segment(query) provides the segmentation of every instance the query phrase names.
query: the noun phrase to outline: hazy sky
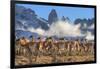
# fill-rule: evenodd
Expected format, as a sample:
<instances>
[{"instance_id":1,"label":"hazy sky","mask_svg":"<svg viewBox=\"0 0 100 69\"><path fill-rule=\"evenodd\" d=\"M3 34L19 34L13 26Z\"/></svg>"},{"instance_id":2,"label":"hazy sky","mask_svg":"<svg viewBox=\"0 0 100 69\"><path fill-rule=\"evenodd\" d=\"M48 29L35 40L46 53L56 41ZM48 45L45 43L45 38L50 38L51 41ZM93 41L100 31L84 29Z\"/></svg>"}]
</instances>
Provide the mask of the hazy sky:
<instances>
[{"instance_id":1,"label":"hazy sky","mask_svg":"<svg viewBox=\"0 0 100 69\"><path fill-rule=\"evenodd\" d=\"M61 16L69 17L69 18L72 22L77 18L82 18L80 19L89 18L93 18L94 16L94 8L89 8L75 7L70 7L56 6L52 6L38 5L34 5L30 4L32 5L28 4L16 4L22 6L23 6L27 8L30 8L35 11L35 13L39 16L43 18L48 19L48 16L51 10L54 9L55 9L57 13L59 18L63 17Z\"/></svg>"}]
</instances>

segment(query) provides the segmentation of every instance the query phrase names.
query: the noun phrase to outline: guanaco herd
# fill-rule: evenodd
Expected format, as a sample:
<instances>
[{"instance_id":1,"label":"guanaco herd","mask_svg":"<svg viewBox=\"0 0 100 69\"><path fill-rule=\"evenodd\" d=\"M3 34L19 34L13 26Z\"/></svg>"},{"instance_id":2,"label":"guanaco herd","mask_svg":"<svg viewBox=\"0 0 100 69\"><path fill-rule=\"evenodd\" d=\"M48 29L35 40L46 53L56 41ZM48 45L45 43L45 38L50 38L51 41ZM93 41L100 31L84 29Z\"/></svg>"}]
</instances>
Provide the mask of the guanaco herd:
<instances>
[{"instance_id":1,"label":"guanaco herd","mask_svg":"<svg viewBox=\"0 0 100 69\"><path fill-rule=\"evenodd\" d=\"M94 43L93 42L89 42L85 40L81 42L80 40L65 40L62 38L58 40L55 40L51 37L48 38L44 40L43 41L41 37L39 37L36 41L32 36L32 40L30 40L24 37L21 38L16 40L15 41L16 45L15 43L15 54L18 55L28 56L35 55L42 55L40 54L45 55L43 54L47 55L46 54L50 55L55 54L57 55L58 53L60 55L64 53L70 53L68 54L78 52L78 53L82 52L86 54L86 53L91 52L93 53L94 51Z\"/></svg>"}]
</instances>

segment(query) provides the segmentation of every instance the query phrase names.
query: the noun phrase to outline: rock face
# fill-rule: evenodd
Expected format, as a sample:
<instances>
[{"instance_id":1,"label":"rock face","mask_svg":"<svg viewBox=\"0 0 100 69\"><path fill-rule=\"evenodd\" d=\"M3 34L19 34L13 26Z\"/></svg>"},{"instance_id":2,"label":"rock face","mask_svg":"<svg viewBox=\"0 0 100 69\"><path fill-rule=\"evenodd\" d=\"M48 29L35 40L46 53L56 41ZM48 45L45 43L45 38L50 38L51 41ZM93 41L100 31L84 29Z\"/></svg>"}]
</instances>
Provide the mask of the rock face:
<instances>
[{"instance_id":1,"label":"rock face","mask_svg":"<svg viewBox=\"0 0 100 69\"><path fill-rule=\"evenodd\" d=\"M66 22L71 23L71 21L68 17L62 16L61 20Z\"/></svg>"},{"instance_id":2,"label":"rock face","mask_svg":"<svg viewBox=\"0 0 100 69\"><path fill-rule=\"evenodd\" d=\"M15 32L16 30L15 34L16 38L25 37L29 38L32 34L33 35L36 37L40 36L35 32L26 31L28 30L26 29L33 28L35 29L40 28L44 30L48 30L49 29L48 22L46 19L40 17L36 14L34 10L30 9L28 9L22 6L16 5L15 8L15 16L16 14L15 19Z\"/></svg>"},{"instance_id":3,"label":"rock face","mask_svg":"<svg viewBox=\"0 0 100 69\"><path fill-rule=\"evenodd\" d=\"M26 38L30 39L30 36L35 36L35 38L38 38L39 36L37 33L33 32L26 31L20 30L16 30L15 36L16 34L16 39L18 39L22 37L26 37Z\"/></svg>"},{"instance_id":4,"label":"rock face","mask_svg":"<svg viewBox=\"0 0 100 69\"><path fill-rule=\"evenodd\" d=\"M74 23L75 24L79 24L80 22L82 26L84 23L88 25L86 26L89 26L93 24L94 22L94 18L88 19L81 19L79 18L75 20Z\"/></svg>"},{"instance_id":5,"label":"rock face","mask_svg":"<svg viewBox=\"0 0 100 69\"><path fill-rule=\"evenodd\" d=\"M88 31L92 33L93 35L94 33L94 28L89 28L89 27L93 26L95 22L94 23L95 19L94 18L88 19L81 19L79 18L75 20L74 23L75 24L80 24L81 25L80 28L82 32L84 32Z\"/></svg>"},{"instance_id":6,"label":"rock face","mask_svg":"<svg viewBox=\"0 0 100 69\"><path fill-rule=\"evenodd\" d=\"M51 26L52 23L57 21L58 19L58 17L55 9L52 9L52 10L49 15L48 18L48 22Z\"/></svg>"},{"instance_id":7,"label":"rock face","mask_svg":"<svg viewBox=\"0 0 100 69\"><path fill-rule=\"evenodd\" d=\"M15 25L16 29L21 28L26 29L30 27L36 28L35 29L40 27L41 28L45 30L47 30L49 28L48 25L48 21L45 19L40 17L36 14L34 10L28 9L22 6L17 6L16 4L15 10L16 8L15 12L16 10L15 14L16 14L15 18L15 22L16 26Z\"/></svg>"},{"instance_id":8,"label":"rock face","mask_svg":"<svg viewBox=\"0 0 100 69\"><path fill-rule=\"evenodd\" d=\"M67 19L63 16L61 20L64 21Z\"/></svg>"}]
</instances>

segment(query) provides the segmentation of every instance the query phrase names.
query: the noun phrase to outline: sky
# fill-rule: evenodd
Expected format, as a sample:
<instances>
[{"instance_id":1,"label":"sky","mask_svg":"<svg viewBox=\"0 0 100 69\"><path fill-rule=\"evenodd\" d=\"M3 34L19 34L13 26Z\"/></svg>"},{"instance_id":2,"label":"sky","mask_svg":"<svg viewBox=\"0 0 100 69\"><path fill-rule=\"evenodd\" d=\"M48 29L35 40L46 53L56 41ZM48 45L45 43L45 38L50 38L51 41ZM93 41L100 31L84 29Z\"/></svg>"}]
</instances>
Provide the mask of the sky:
<instances>
[{"instance_id":1,"label":"sky","mask_svg":"<svg viewBox=\"0 0 100 69\"><path fill-rule=\"evenodd\" d=\"M72 21L70 22L74 22L75 19L80 18L82 19L87 18L88 19L89 18L93 18L94 16L94 8L90 8L76 7L71 7L57 6L51 6L47 5L49 6L45 5L47 6L43 5L36 5L32 4L34 5L30 4L32 5L28 4L18 4L16 5L27 7L25 8L29 8L33 10L34 10L37 15L48 20L48 16L52 9L55 9L59 18L59 19L63 16L67 17Z\"/></svg>"}]
</instances>

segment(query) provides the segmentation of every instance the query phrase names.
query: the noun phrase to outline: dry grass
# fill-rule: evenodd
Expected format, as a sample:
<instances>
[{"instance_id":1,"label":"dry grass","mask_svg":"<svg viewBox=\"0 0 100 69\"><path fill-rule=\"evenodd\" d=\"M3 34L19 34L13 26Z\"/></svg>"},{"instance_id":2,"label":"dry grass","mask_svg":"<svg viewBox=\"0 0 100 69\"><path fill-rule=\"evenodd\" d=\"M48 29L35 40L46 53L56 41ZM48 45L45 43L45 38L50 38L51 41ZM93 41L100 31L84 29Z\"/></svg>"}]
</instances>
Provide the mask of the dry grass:
<instances>
[{"instance_id":1,"label":"dry grass","mask_svg":"<svg viewBox=\"0 0 100 69\"><path fill-rule=\"evenodd\" d=\"M92 55L88 55L86 56L55 56L57 57L53 56L33 56L32 59L32 63L31 64L46 64L55 63L63 63L76 62L81 62L90 61L94 61L94 56ZM29 60L28 57L20 56L16 56L15 61L15 65L26 65L30 64L30 63L29 64ZM35 60L36 60L36 61L35 62Z\"/></svg>"}]
</instances>

